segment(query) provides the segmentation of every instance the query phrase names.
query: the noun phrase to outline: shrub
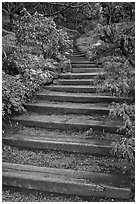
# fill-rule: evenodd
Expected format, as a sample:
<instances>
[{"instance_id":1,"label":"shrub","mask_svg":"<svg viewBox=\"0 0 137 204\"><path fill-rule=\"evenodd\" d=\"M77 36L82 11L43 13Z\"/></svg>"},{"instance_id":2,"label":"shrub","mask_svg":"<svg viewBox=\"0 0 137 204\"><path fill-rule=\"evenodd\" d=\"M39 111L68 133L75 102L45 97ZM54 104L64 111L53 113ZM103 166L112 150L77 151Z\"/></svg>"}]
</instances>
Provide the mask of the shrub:
<instances>
[{"instance_id":1,"label":"shrub","mask_svg":"<svg viewBox=\"0 0 137 204\"><path fill-rule=\"evenodd\" d=\"M26 69L22 77L21 75L12 76L8 74L6 74L3 70L2 75L3 79L2 86L2 115L4 119L5 119L11 115L17 113L21 113L25 111L24 106L24 105L28 100L32 100L32 99L34 96L36 91L40 90L41 85L48 84L49 84L53 81L53 77L52 76L48 71L42 72L41 69L37 70L30 69Z\"/></svg>"},{"instance_id":2,"label":"shrub","mask_svg":"<svg viewBox=\"0 0 137 204\"><path fill-rule=\"evenodd\" d=\"M65 51L69 50L71 43L67 35L67 33L60 29L57 29L56 26L55 21L54 23L53 19L44 17L43 15L36 12L32 15L28 13L26 9L24 9L24 16L18 21L17 22L14 28L14 31L16 35L17 39L19 45L35 45L39 47L42 51L42 53L45 59L47 56L54 57L59 53L65 53Z\"/></svg>"},{"instance_id":3,"label":"shrub","mask_svg":"<svg viewBox=\"0 0 137 204\"><path fill-rule=\"evenodd\" d=\"M121 57L117 57L109 56L108 57L104 57L102 60L102 62L104 69L105 74L103 76L101 75L96 77L94 82L98 87L102 87L97 91L102 92L106 92L110 94L110 95L117 96L127 97L128 96L134 97L135 91L135 74L134 67L127 61L125 61L125 59Z\"/></svg>"},{"instance_id":4,"label":"shrub","mask_svg":"<svg viewBox=\"0 0 137 204\"><path fill-rule=\"evenodd\" d=\"M35 94L35 92L39 90L41 86L45 84L49 84L53 82L53 78L57 78L59 70L59 62L66 59L65 55L69 50L71 43L65 31L56 28L56 24L51 18L47 18L40 14L36 13L32 15L25 10L24 9L24 14L17 22L14 27L15 34L4 34L3 39L3 103L3 116L4 118L8 117L14 113L20 113L24 111L24 104L28 101L26 100L32 99Z\"/></svg>"},{"instance_id":5,"label":"shrub","mask_svg":"<svg viewBox=\"0 0 137 204\"><path fill-rule=\"evenodd\" d=\"M10 115L14 112L23 112L24 110L23 104L25 103L25 87L21 80L21 76L20 75L12 76L7 74L6 75L4 71L2 73L3 80L2 83L2 100L3 116L4 118Z\"/></svg>"},{"instance_id":6,"label":"shrub","mask_svg":"<svg viewBox=\"0 0 137 204\"><path fill-rule=\"evenodd\" d=\"M117 131L122 131L124 135L125 134L128 137L134 136L134 129L135 113L135 105L131 104L131 105L125 103L121 104L117 103L112 103L112 104L109 115L110 119L112 119L117 118L122 120L123 122L124 120L124 126Z\"/></svg>"}]
</instances>

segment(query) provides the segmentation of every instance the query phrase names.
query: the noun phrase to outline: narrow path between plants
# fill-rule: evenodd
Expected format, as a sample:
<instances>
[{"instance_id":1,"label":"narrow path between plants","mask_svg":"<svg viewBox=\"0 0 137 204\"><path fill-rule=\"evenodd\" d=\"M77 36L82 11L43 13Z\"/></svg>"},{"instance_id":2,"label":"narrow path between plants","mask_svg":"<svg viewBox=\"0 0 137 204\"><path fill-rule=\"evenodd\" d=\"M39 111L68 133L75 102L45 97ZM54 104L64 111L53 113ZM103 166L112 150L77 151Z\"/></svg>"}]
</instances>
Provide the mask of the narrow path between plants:
<instances>
[{"instance_id":1,"label":"narrow path between plants","mask_svg":"<svg viewBox=\"0 0 137 204\"><path fill-rule=\"evenodd\" d=\"M37 98L35 103L26 104L27 113L23 115L17 116L12 119L13 123L20 123L18 130L4 136L3 141L3 200L8 201L6 196L12 200L17 193L19 197L18 201L25 201L29 196L29 200L36 201L31 190L36 190L40 201L53 201L56 196L55 201L90 201L94 202L101 201L129 201L131 192L130 183L131 183L128 170L124 168L126 162L129 163L124 159L118 159L112 152L112 146L117 136L115 133L122 124L120 121L110 121L108 117L108 113L110 109L110 103L113 101L130 101L130 98L122 98L106 96L97 94L93 78L104 71L94 63L86 59L83 53L78 52L74 46L74 53L70 56L72 68L72 72L60 74L60 78L54 81L54 84L44 87L42 91L37 94ZM27 193L25 189L30 189Z\"/></svg>"}]
</instances>

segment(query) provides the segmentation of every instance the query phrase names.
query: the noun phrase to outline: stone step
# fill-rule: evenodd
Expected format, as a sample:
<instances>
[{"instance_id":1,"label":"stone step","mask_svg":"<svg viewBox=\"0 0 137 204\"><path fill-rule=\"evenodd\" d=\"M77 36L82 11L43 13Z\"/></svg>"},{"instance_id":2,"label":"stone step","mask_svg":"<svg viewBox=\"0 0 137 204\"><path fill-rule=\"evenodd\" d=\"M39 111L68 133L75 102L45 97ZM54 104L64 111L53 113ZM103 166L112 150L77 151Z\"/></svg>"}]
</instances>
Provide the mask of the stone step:
<instances>
[{"instance_id":1,"label":"stone step","mask_svg":"<svg viewBox=\"0 0 137 204\"><path fill-rule=\"evenodd\" d=\"M54 80L53 82L54 84L67 85L94 85L94 80L92 79L57 79L59 80Z\"/></svg>"},{"instance_id":2,"label":"stone step","mask_svg":"<svg viewBox=\"0 0 137 204\"><path fill-rule=\"evenodd\" d=\"M71 63L72 65L72 67L77 68L98 68L97 65L89 63L90 64L80 63L82 64Z\"/></svg>"},{"instance_id":3,"label":"stone step","mask_svg":"<svg viewBox=\"0 0 137 204\"><path fill-rule=\"evenodd\" d=\"M66 57L71 58L80 58L78 59L82 58L86 58L85 54L73 54L73 53L69 55Z\"/></svg>"},{"instance_id":4,"label":"stone step","mask_svg":"<svg viewBox=\"0 0 137 204\"><path fill-rule=\"evenodd\" d=\"M72 73L92 73L101 72L102 73L103 72L103 68L90 68L92 67L88 68L84 68L78 67L80 68L74 68L73 66L72 71Z\"/></svg>"},{"instance_id":5,"label":"stone step","mask_svg":"<svg viewBox=\"0 0 137 204\"><path fill-rule=\"evenodd\" d=\"M83 59L82 61L81 59L77 60L72 59L71 62L71 64L89 64L93 66L95 66L97 65L89 60L84 59L86 60Z\"/></svg>"},{"instance_id":6,"label":"stone step","mask_svg":"<svg viewBox=\"0 0 137 204\"><path fill-rule=\"evenodd\" d=\"M79 86L81 85L77 86L73 86L61 85L51 85L43 87L44 88L47 90L53 91L64 92L80 93L82 92L83 93L95 93L96 91L96 87L94 86L85 86L87 85L83 86L85 85Z\"/></svg>"},{"instance_id":7,"label":"stone step","mask_svg":"<svg viewBox=\"0 0 137 204\"><path fill-rule=\"evenodd\" d=\"M55 92L43 90L45 91L41 92L40 92L36 94L38 100L56 101L65 102L86 103L109 103L116 102L120 103L124 102L131 103L133 102L133 100L132 98L122 97L117 97L101 95L93 94L89 94L83 93L81 94L77 93L75 94L71 93Z\"/></svg>"},{"instance_id":8,"label":"stone step","mask_svg":"<svg viewBox=\"0 0 137 204\"><path fill-rule=\"evenodd\" d=\"M84 61L88 59L84 56L68 56L68 60L69 59L72 61L78 61L83 60L81 61L85 60Z\"/></svg>"},{"instance_id":9,"label":"stone step","mask_svg":"<svg viewBox=\"0 0 137 204\"><path fill-rule=\"evenodd\" d=\"M69 56L71 57L85 57L85 54L81 53L74 53Z\"/></svg>"},{"instance_id":10,"label":"stone step","mask_svg":"<svg viewBox=\"0 0 137 204\"><path fill-rule=\"evenodd\" d=\"M91 196L100 197L106 197L124 199L129 199L131 191L129 187L128 181L129 181L127 177L123 175L117 175L102 173L87 172L83 171L71 170L52 168L43 167L39 167L28 165L15 164L7 163L3 163L2 168L2 175L3 185L18 187L22 188L39 190L49 192L59 193L71 195Z\"/></svg>"},{"instance_id":11,"label":"stone step","mask_svg":"<svg viewBox=\"0 0 137 204\"><path fill-rule=\"evenodd\" d=\"M86 104L87 105L80 103L69 103L65 102L65 103L60 102L56 103L51 103L43 101L41 102L33 103L29 103L25 105L25 108L29 111L40 113L47 114L53 113L68 114L83 114L87 115L96 114L104 114L108 115L109 113L110 108L102 105L98 105Z\"/></svg>"},{"instance_id":12,"label":"stone step","mask_svg":"<svg viewBox=\"0 0 137 204\"><path fill-rule=\"evenodd\" d=\"M107 140L83 139L69 138L63 137L59 138L58 135L54 135L54 138L49 135L46 134L45 136L37 135L36 136L32 135L14 134L12 134L7 136L2 140L4 144L17 147L30 148L44 150L51 150L64 151L76 153L86 153L99 156L110 156L114 156L114 154L112 155L112 148L111 146L112 142Z\"/></svg>"},{"instance_id":13,"label":"stone step","mask_svg":"<svg viewBox=\"0 0 137 204\"><path fill-rule=\"evenodd\" d=\"M81 115L43 115L31 113L30 114L22 115L14 117L12 119L13 122L30 127L34 127L47 128L53 129L70 130L75 129L73 130L85 131L91 129L89 128L93 128L95 130L101 130L112 133L116 133L116 132L123 124L122 122L118 121L109 121L111 120L105 121L101 121L91 120L90 117Z\"/></svg>"},{"instance_id":14,"label":"stone step","mask_svg":"<svg viewBox=\"0 0 137 204\"><path fill-rule=\"evenodd\" d=\"M62 79L92 79L96 76L102 73L98 72L96 73L69 73L61 74L58 76Z\"/></svg>"}]
</instances>

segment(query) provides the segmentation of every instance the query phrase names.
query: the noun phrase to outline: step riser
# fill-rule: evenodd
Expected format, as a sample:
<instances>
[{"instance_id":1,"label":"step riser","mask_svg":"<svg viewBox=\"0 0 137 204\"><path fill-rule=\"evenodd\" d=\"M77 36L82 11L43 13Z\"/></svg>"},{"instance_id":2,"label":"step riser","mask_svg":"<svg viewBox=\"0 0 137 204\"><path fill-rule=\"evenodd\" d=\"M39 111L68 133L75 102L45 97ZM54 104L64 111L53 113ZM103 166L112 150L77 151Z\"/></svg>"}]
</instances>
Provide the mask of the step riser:
<instances>
[{"instance_id":1,"label":"step riser","mask_svg":"<svg viewBox=\"0 0 137 204\"><path fill-rule=\"evenodd\" d=\"M76 58L74 57L82 58L80 57L85 57L85 55L83 54L73 54L68 57L73 57Z\"/></svg>"},{"instance_id":2,"label":"step riser","mask_svg":"<svg viewBox=\"0 0 137 204\"><path fill-rule=\"evenodd\" d=\"M71 102L80 103L78 102L85 103L110 103L115 102L119 103L127 101L125 102L130 103L132 103L132 100L128 99L127 100L123 99L117 99L119 98L114 99L108 98L103 98L93 97L95 98L89 97L85 97L79 96L79 97L74 96L68 97L70 96L61 96L57 95L59 96L49 95L43 95L37 94L37 99L40 100L52 101L63 102Z\"/></svg>"},{"instance_id":3,"label":"step riser","mask_svg":"<svg viewBox=\"0 0 137 204\"><path fill-rule=\"evenodd\" d=\"M119 199L129 199L130 195L130 190L128 189L118 189L120 188L108 189L109 190L102 192L104 191L99 190L95 190L95 186L92 190L92 186L90 185L86 185L84 186L79 183L80 184L70 183L71 182L67 183L66 182L62 183L54 181L45 181L43 178L38 180L30 176L30 179L24 178L26 177L22 178L21 176L15 175L3 173L2 181L4 185L22 188L43 191L54 193L58 193L72 195L88 196L103 197L107 197Z\"/></svg>"},{"instance_id":4,"label":"step riser","mask_svg":"<svg viewBox=\"0 0 137 204\"><path fill-rule=\"evenodd\" d=\"M73 68L72 71L72 73L92 73L101 72L104 70L100 68Z\"/></svg>"},{"instance_id":5,"label":"step riser","mask_svg":"<svg viewBox=\"0 0 137 204\"><path fill-rule=\"evenodd\" d=\"M26 105L25 107L28 111L44 114L52 114L50 113L56 114L54 113L63 114L83 114L87 115L98 114L103 114L107 115L109 114L109 110L97 109L91 109L93 110L88 109L84 110L86 109L78 109L72 108L56 107L42 107L38 106L40 107L35 106L35 104L33 105Z\"/></svg>"},{"instance_id":6,"label":"step riser","mask_svg":"<svg viewBox=\"0 0 137 204\"><path fill-rule=\"evenodd\" d=\"M78 65L84 65L82 64L87 65L91 64L89 65L93 66L97 66L97 64L96 64L84 59L83 60L79 59L81 60L73 60L75 59L71 60L71 64L73 65L77 64Z\"/></svg>"},{"instance_id":7,"label":"step riser","mask_svg":"<svg viewBox=\"0 0 137 204\"><path fill-rule=\"evenodd\" d=\"M13 119L12 118L13 122L17 122L22 125L24 125L30 127L36 127L52 129L70 130L74 129L75 130L82 131L86 131L90 129L91 127L94 130L99 130L108 132L112 133L116 133L116 132L119 127L114 126L116 127L110 126L112 127L105 125L99 125L93 124L95 125L87 124L83 124L79 123L75 124L73 123L53 122L44 122L40 121L20 120Z\"/></svg>"},{"instance_id":8,"label":"step riser","mask_svg":"<svg viewBox=\"0 0 137 204\"><path fill-rule=\"evenodd\" d=\"M99 73L97 74L92 74L91 76L89 72L89 75L83 75L85 74L81 75L80 74L78 75L71 75L73 74L69 75L60 75L60 78L63 79L92 79L96 76L100 74Z\"/></svg>"},{"instance_id":9,"label":"step riser","mask_svg":"<svg viewBox=\"0 0 137 204\"><path fill-rule=\"evenodd\" d=\"M83 81L69 80L63 80L65 81L61 80L63 81L59 80L58 81L54 82L56 81L52 82L55 84L62 85L94 85L94 81L92 80L87 81Z\"/></svg>"},{"instance_id":10,"label":"step riser","mask_svg":"<svg viewBox=\"0 0 137 204\"><path fill-rule=\"evenodd\" d=\"M69 56L68 58L73 61L74 59L74 61L79 60L79 61L84 60L86 60L86 57L84 56Z\"/></svg>"},{"instance_id":11,"label":"step riser","mask_svg":"<svg viewBox=\"0 0 137 204\"><path fill-rule=\"evenodd\" d=\"M19 169L15 166L14 168L14 164L11 164L10 167L6 165L3 166L3 173L2 178L4 186L5 185L23 188L30 189L40 190L42 191L58 193L72 195L90 196L101 197L118 198L125 199L129 199L130 195L130 191L131 192L129 188L121 188L112 186L108 186L104 185L100 186L96 180L98 180L96 175L94 174L90 176L93 183L86 183L86 177L88 180L88 176L84 173L80 175L76 176L77 171L73 171L61 170L59 171L51 169L51 173L50 174L50 169L46 168L39 167L34 167L30 166L29 168L25 165L18 165ZM104 178L108 175L104 175L100 174L98 175L101 180L104 184ZM111 183L111 179L113 180L113 177L111 177L109 182ZM94 181L95 179L95 183L94 185Z\"/></svg>"},{"instance_id":12,"label":"step riser","mask_svg":"<svg viewBox=\"0 0 137 204\"><path fill-rule=\"evenodd\" d=\"M71 63L72 67L77 68L99 68L94 64L83 64L85 63L81 64L77 64Z\"/></svg>"},{"instance_id":13,"label":"step riser","mask_svg":"<svg viewBox=\"0 0 137 204\"><path fill-rule=\"evenodd\" d=\"M86 153L99 156L115 156L111 154L112 148L107 146L99 146L79 144L60 143L56 142L56 143L46 141L48 142L44 142L34 141L25 140L27 141L21 140L3 139L3 143L7 145L18 147L32 148L34 149L47 150L51 150L64 151L76 153Z\"/></svg>"},{"instance_id":14,"label":"step riser","mask_svg":"<svg viewBox=\"0 0 137 204\"><path fill-rule=\"evenodd\" d=\"M45 87L46 90L55 91L64 92L79 93L95 93L96 92L96 88L91 88L93 87L89 88L81 88L83 87L79 88L73 87L74 88L66 87L56 87L52 86L54 87L51 86L47 87L49 86Z\"/></svg>"}]
</instances>

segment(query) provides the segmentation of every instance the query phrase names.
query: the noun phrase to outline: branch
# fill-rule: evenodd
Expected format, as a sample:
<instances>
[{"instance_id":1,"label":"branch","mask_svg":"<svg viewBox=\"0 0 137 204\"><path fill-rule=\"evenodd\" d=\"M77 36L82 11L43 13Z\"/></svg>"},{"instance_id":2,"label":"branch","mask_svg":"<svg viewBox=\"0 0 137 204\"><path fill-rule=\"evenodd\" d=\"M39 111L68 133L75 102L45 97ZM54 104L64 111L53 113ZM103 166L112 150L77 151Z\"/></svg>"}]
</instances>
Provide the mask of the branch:
<instances>
[{"instance_id":1,"label":"branch","mask_svg":"<svg viewBox=\"0 0 137 204\"><path fill-rule=\"evenodd\" d=\"M130 57L126 50L124 46L124 39L121 39L120 46L119 47L123 54L129 61L132 66L135 66L135 61L136 60L132 59L131 55Z\"/></svg>"},{"instance_id":2,"label":"branch","mask_svg":"<svg viewBox=\"0 0 137 204\"><path fill-rule=\"evenodd\" d=\"M43 16L50 17L56 15L63 12L69 8L70 6L71 5L67 5L67 6L59 11L56 12L51 14L52 15L45 15Z\"/></svg>"},{"instance_id":3,"label":"branch","mask_svg":"<svg viewBox=\"0 0 137 204\"><path fill-rule=\"evenodd\" d=\"M78 8L82 7L87 3L81 3L83 4L76 6L72 6L76 3L74 2L72 3L70 3L66 5L64 4L50 3L50 4L54 5L65 6L65 8L61 9L61 10L51 14L52 15L45 15L46 17L51 16L53 16L63 12L69 8Z\"/></svg>"}]
</instances>

